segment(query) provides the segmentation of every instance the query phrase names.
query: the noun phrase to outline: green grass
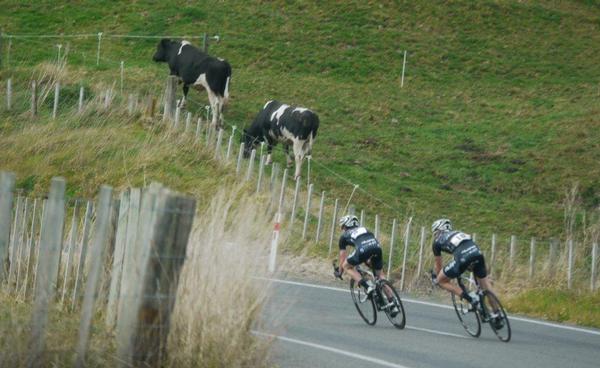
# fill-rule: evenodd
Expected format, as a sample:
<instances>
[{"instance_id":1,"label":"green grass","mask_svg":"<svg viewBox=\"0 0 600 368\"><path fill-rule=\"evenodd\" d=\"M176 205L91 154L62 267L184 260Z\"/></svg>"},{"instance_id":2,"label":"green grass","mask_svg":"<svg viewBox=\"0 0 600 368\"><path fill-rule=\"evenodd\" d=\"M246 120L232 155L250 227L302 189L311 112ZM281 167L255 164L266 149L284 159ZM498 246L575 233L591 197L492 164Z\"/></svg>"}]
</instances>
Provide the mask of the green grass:
<instances>
[{"instance_id":1,"label":"green grass","mask_svg":"<svg viewBox=\"0 0 600 368\"><path fill-rule=\"evenodd\" d=\"M326 190L345 202L353 187L328 173L319 162L376 196L378 201L359 191L355 198L357 208L367 207L367 213L399 217L412 209L423 224L438 216L449 216L469 231L559 236L563 218L560 205L565 191L575 180L581 184L584 208L592 209L600 203L599 168L600 150L599 112L600 56L600 8L596 2L567 2L455 1L447 3L413 2L371 2L355 1L250 3L242 1L187 3L124 2L84 1L75 3L42 1L31 4L4 0L0 20L6 33L95 33L99 31L115 34L221 34L222 43L210 47L212 53L228 59L233 66L232 101L226 114L227 124L247 125L265 101L273 98L314 109L320 115L321 125L314 152L314 176L320 190ZM110 82L118 78L118 62L126 60L126 89L147 92L162 87L167 67L150 62L156 41L103 39L101 66L95 67L96 37L81 40L12 40L11 67L2 70L2 79L12 74L22 83L31 78L31 66L56 55L55 43L70 44L69 65L83 83ZM174 177L192 174L172 169L167 162L153 166L158 176ZM409 50L404 89L399 89L402 51ZM204 96L192 93L192 110L205 103ZM129 169L128 180L139 181L140 167ZM120 183L125 169L105 176ZM4 39L2 56L5 60L7 43ZM83 170L97 171L93 164ZM112 157L119 157L118 147Z\"/></svg>"},{"instance_id":2,"label":"green grass","mask_svg":"<svg viewBox=\"0 0 600 368\"><path fill-rule=\"evenodd\" d=\"M510 312L525 314L555 321L564 322L600 328L600 293L578 292L574 292L562 290L546 289L535 289L523 292L508 299L506 303L506 307Z\"/></svg>"}]
</instances>

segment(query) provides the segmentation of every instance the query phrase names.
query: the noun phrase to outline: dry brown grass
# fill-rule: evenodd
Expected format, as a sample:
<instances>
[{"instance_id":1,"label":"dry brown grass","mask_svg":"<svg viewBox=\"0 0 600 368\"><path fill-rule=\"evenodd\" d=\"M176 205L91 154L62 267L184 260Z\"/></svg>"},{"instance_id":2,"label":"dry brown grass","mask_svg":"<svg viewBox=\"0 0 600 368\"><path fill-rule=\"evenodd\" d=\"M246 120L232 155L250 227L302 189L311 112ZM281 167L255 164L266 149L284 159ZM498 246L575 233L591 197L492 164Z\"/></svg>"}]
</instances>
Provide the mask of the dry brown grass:
<instances>
[{"instance_id":1,"label":"dry brown grass","mask_svg":"<svg viewBox=\"0 0 600 368\"><path fill-rule=\"evenodd\" d=\"M257 281L255 277L266 276L272 224L267 216L259 216L265 209L238 187L231 189L223 189L213 198L209 207L198 219L188 246L188 258L182 271L169 346L171 365L178 367L258 367L266 365L269 343L251 336L250 330L260 322L260 314L269 294L269 282Z\"/></svg>"}]
</instances>

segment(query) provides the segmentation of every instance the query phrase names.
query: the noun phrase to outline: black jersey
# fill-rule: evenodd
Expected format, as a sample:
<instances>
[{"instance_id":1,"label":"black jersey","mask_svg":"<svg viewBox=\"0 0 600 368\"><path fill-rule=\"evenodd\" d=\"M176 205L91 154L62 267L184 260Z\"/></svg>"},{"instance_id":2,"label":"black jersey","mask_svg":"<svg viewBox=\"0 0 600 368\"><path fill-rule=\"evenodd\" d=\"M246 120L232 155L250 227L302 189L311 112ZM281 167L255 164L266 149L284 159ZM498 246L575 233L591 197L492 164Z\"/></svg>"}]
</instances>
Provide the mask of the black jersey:
<instances>
[{"instance_id":1,"label":"black jersey","mask_svg":"<svg viewBox=\"0 0 600 368\"><path fill-rule=\"evenodd\" d=\"M339 249L346 249L347 246L354 246L356 249L368 247L380 247L379 243L373 234L364 227L354 227L356 228L347 229L341 236L339 240Z\"/></svg>"},{"instance_id":2,"label":"black jersey","mask_svg":"<svg viewBox=\"0 0 600 368\"><path fill-rule=\"evenodd\" d=\"M472 239L471 235L464 233L460 231L440 231L436 238L434 240L432 248L435 256L440 256L442 251L448 253L452 254L460 245L466 242L472 243Z\"/></svg>"}]
</instances>

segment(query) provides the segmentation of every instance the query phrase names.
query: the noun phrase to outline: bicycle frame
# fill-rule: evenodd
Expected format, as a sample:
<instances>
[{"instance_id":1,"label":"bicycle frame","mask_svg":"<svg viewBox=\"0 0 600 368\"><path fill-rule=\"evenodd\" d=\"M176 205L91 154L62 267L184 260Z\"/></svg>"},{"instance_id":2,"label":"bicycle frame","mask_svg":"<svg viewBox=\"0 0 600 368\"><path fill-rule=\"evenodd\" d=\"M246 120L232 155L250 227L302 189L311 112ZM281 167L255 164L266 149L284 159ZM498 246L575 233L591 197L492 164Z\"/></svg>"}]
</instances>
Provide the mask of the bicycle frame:
<instances>
[{"instance_id":1,"label":"bicycle frame","mask_svg":"<svg viewBox=\"0 0 600 368\"><path fill-rule=\"evenodd\" d=\"M479 283L479 280L475 277L473 273L471 272L468 278L461 275L457 278L457 282L460 288L466 293L470 292L463 283L463 279L468 280L470 286L475 286L472 291L476 292L480 299L480 303L477 304L477 311L481 317L481 321L485 323L489 323L491 319L491 314L487 310L484 303L483 304L484 293Z\"/></svg>"}]
</instances>

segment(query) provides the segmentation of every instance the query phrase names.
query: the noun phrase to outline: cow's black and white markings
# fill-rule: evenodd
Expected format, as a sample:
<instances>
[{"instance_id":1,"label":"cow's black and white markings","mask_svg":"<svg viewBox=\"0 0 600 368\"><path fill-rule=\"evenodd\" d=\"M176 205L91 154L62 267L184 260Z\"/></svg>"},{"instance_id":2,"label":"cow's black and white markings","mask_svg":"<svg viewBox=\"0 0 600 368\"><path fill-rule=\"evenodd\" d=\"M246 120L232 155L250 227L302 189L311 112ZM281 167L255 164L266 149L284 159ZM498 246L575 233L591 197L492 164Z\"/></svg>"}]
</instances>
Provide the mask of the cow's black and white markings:
<instances>
[{"instance_id":1,"label":"cow's black and white markings","mask_svg":"<svg viewBox=\"0 0 600 368\"><path fill-rule=\"evenodd\" d=\"M267 143L267 164L271 164L271 157L272 149L279 141L283 144L287 159L288 168L292 163L292 156L295 160L295 178L299 178L301 171L301 167L304 156L311 155L313 143L315 139L319 125L319 118L314 112L306 108L290 106L273 100L267 102L258 114L249 128L244 130L243 140L245 144L245 148L244 156L247 157L253 148L258 144L263 141ZM293 157L289 150L289 146L292 146L293 152Z\"/></svg>"},{"instance_id":2,"label":"cow's black and white markings","mask_svg":"<svg viewBox=\"0 0 600 368\"><path fill-rule=\"evenodd\" d=\"M191 86L199 90L205 89L207 91L212 113L212 122L213 126L223 127L223 118L222 114L224 105L228 102L229 96L229 87L231 76L231 67L229 63L222 59L213 57L203 52L187 41L173 41L169 39L162 39L157 46L157 50L153 57L154 61L168 63L170 70L170 75L175 75L179 77L183 83L183 88L184 96L180 103L179 107L184 107L189 88Z\"/></svg>"}]
</instances>

